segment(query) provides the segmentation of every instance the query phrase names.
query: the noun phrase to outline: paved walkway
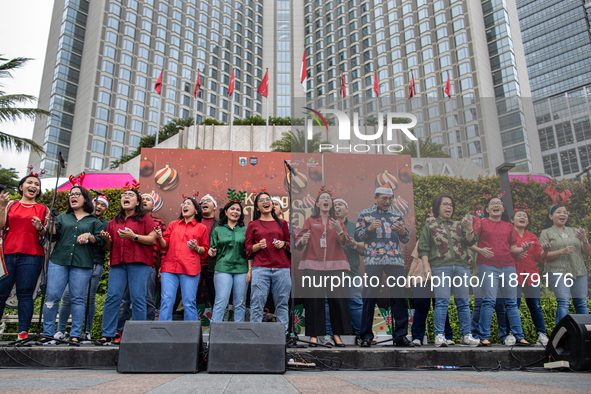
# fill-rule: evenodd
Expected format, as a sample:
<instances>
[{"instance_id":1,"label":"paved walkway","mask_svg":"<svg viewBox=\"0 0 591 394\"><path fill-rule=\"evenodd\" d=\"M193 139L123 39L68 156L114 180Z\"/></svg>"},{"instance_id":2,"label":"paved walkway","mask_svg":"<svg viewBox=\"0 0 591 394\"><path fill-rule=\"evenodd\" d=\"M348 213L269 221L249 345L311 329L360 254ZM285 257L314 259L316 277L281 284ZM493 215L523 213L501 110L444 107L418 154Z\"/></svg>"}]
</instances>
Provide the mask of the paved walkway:
<instances>
[{"instance_id":1,"label":"paved walkway","mask_svg":"<svg viewBox=\"0 0 591 394\"><path fill-rule=\"evenodd\" d=\"M178 393L254 393L258 394L299 393L329 394L362 393L399 393L402 388L406 392L461 393L558 393L563 394L591 392L591 373L554 373L508 372L436 371L336 372L289 372L284 375L217 375L204 373L180 375L144 374L139 375L119 374L113 370L34 370L12 369L0 371L0 388L3 393L114 393L118 394L139 393L171 394Z\"/></svg>"}]
</instances>

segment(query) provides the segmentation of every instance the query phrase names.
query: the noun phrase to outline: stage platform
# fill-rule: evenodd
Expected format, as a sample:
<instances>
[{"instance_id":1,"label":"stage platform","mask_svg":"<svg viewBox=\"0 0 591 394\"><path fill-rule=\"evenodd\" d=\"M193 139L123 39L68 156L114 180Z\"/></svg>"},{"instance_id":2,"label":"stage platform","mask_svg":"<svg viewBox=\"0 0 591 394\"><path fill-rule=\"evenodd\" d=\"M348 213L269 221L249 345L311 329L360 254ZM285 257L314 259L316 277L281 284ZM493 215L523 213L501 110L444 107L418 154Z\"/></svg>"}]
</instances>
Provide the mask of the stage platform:
<instances>
[{"instance_id":1,"label":"stage platform","mask_svg":"<svg viewBox=\"0 0 591 394\"><path fill-rule=\"evenodd\" d=\"M478 348L456 345L445 348L437 348L431 344L413 348L402 348L380 345L364 348L352 345L342 348L307 348L309 347L287 349L286 359L299 358L297 354L306 358L310 355L321 359L337 368L383 368L387 367L412 368L423 366L473 366L481 368L496 368L500 363L503 367L536 366L541 367L548 358L544 359L545 350L542 346L526 347L513 347L511 356L511 348L500 345L483 348ZM64 345L34 346L24 347L7 347L8 342L0 342L0 367L12 367L96 368L116 368L119 349L117 345L100 347L89 344L83 344L79 347Z\"/></svg>"}]
</instances>

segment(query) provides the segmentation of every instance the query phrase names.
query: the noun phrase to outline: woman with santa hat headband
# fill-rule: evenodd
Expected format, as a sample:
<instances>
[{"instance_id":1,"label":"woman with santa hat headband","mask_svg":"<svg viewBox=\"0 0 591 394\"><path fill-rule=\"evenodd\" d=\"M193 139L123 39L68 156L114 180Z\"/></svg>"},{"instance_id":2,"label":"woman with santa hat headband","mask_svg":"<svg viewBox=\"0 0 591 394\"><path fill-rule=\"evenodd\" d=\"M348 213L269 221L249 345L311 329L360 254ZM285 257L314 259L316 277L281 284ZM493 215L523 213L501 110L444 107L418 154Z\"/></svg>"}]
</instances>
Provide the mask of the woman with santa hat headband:
<instances>
[{"instance_id":1,"label":"woman with santa hat headband","mask_svg":"<svg viewBox=\"0 0 591 394\"><path fill-rule=\"evenodd\" d=\"M209 256L207 253L201 260L202 267L200 281L197 295L201 294L202 287L203 285L207 286L208 295L212 310L215 304L215 292L214 277L216 261L216 256ZM217 208L217 202L211 195L207 194L201 198L200 205L203 212L203 217L201 222L208 229L208 233L210 236L215 228L220 225L219 219L215 217L215 211Z\"/></svg>"}]
</instances>

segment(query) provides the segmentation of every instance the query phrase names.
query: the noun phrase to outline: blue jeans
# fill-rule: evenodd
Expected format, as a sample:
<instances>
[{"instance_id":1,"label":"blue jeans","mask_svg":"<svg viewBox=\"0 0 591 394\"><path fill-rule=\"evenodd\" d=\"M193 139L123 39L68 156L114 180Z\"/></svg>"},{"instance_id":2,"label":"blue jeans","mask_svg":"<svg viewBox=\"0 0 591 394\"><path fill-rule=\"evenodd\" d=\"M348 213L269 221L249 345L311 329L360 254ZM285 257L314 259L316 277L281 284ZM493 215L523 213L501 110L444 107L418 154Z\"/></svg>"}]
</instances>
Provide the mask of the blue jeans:
<instances>
[{"instance_id":1,"label":"blue jeans","mask_svg":"<svg viewBox=\"0 0 591 394\"><path fill-rule=\"evenodd\" d=\"M506 315L510 325L510 329L517 341L524 338L519 311L516 298L516 288L510 285L509 280L511 274L516 275L515 267L500 267L480 265L478 269L482 288L482 302L479 326L478 328L481 340L488 340L490 336L490 329L493 313L497 301L497 297L502 298L505 306ZM504 284L501 280L501 274L504 274ZM501 317L497 316L497 321L502 321Z\"/></svg>"},{"instance_id":2,"label":"blue jeans","mask_svg":"<svg viewBox=\"0 0 591 394\"><path fill-rule=\"evenodd\" d=\"M576 314L588 314L587 300L588 288L588 279L587 275L583 275L572 278L573 282L572 287L568 287L564 276L559 277L559 274L549 273L549 281L552 289L557 300L557 306L555 320L555 324L557 324L569 313L570 301L570 297L572 296Z\"/></svg>"},{"instance_id":3,"label":"blue jeans","mask_svg":"<svg viewBox=\"0 0 591 394\"><path fill-rule=\"evenodd\" d=\"M146 320L153 321L155 318L155 286L156 270L154 267L148 279L147 286L146 309ZM126 287L119 310L117 326L117 331L121 332L123 329L126 321L130 319L131 313L131 299L129 289L129 287Z\"/></svg>"},{"instance_id":4,"label":"blue jeans","mask_svg":"<svg viewBox=\"0 0 591 394\"><path fill-rule=\"evenodd\" d=\"M70 266L63 266L55 264L49 261L46 297L46 301L43 312L43 331L44 335L53 336L55 333L55 326L58 310L58 304L64 292L65 286L69 284L72 316L72 328L70 333L70 337L75 338L79 338L81 333L84 319L85 308L85 304L84 300L89 282L92 276L92 268L81 268Z\"/></svg>"},{"instance_id":5,"label":"blue jeans","mask_svg":"<svg viewBox=\"0 0 591 394\"><path fill-rule=\"evenodd\" d=\"M435 300L434 317L434 331L435 335L444 334L445 322L447 318L451 294L453 289L454 301L456 305L461 337L470 334L469 284L470 272L468 266L454 265L446 265L448 266L433 267L432 272L433 278L439 277L440 281L434 289Z\"/></svg>"},{"instance_id":6,"label":"blue jeans","mask_svg":"<svg viewBox=\"0 0 591 394\"><path fill-rule=\"evenodd\" d=\"M244 322L245 316L245 304L248 285L246 281L246 273L239 274L225 273L216 271L214 275L214 284L216 291L215 305L214 306L211 321L222 321L231 294L233 295L234 313L234 322Z\"/></svg>"},{"instance_id":7,"label":"blue jeans","mask_svg":"<svg viewBox=\"0 0 591 394\"><path fill-rule=\"evenodd\" d=\"M44 256L38 256L15 253L15 254L5 254L6 274L7 276L0 281L0 318L4 313L5 305L12 289L16 285L16 292L18 300L18 304L19 332L28 332L30 328L34 307L34 292L41 272Z\"/></svg>"},{"instance_id":8,"label":"blue jeans","mask_svg":"<svg viewBox=\"0 0 591 394\"><path fill-rule=\"evenodd\" d=\"M360 336L361 322L363 307L363 301L362 296L363 286L356 287L352 281L351 286L347 286L347 292L348 302L351 320L355 334L359 337ZM333 334L330 318L330 311L328 301L329 300L325 299L326 330L328 336L332 336Z\"/></svg>"},{"instance_id":9,"label":"blue jeans","mask_svg":"<svg viewBox=\"0 0 591 394\"><path fill-rule=\"evenodd\" d=\"M272 268L253 266L252 271L251 296L250 309L250 322L262 322L263 317L264 307L270 290L273 297L277 321L284 323L286 334L288 333L289 317L289 304L291 288L291 283L290 268Z\"/></svg>"},{"instance_id":10,"label":"blue jeans","mask_svg":"<svg viewBox=\"0 0 591 394\"><path fill-rule=\"evenodd\" d=\"M111 266L110 270L108 287L103 316L102 333L104 337L115 337L119 310L121 302L126 286L129 286L130 295L134 313L133 319L136 321L146 321L147 282L154 268L142 263L121 263L117 265Z\"/></svg>"},{"instance_id":11,"label":"blue jeans","mask_svg":"<svg viewBox=\"0 0 591 394\"><path fill-rule=\"evenodd\" d=\"M471 332L474 338L480 339L481 335L479 329L482 301L482 288L477 286L473 287L474 301L474 306L472 314L471 327ZM498 335L501 342L503 342L509 333L505 305L502 298L497 298L495 305L495 310L497 317L497 321Z\"/></svg>"},{"instance_id":12,"label":"blue jeans","mask_svg":"<svg viewBox=\"0 0 591 394\"><path fill-rule=\"evenodd\" d=\"M373 332L373 322L375 306L379 292L382 287L387 288L387 284L382 279L382 274L384 273L395 281L398 277L405 275L403 266L383 265L365 265L365 272L368 277L374 276L380 278L378 287L370 286L364 289L362 318L361 325L361 339L369 338L372 341L374 337ZM408 327L408 313L404 288L394 286L389 289L389 294L393 324L395 324L392 335L395 343L400 341L407 335Z\"/></svg>"},{"instance_id":13,"label":"blue jeans","mask_svg":"<svg viewBox=\"0 0 591 394\"><path fill-rule=\"evenodd\" d=\"M180 284L184 311L184 321L198 321L199 319L196 304L196 300L197 290L199 283L200 274L193 276L191 275L161 272L161 308L159 317L159 321L171 321L178 288Z\"/></svg>"},{"instance_id":14,"label":"blue jeans","mask_svg":"<svg viewBox=\"0 0 591 394\"><path fill-rule=\"evenodd\" d=\"M525 286L517 286L517 304L519 309L521 302L521 294L525 297L527 306L530 312L534 326L536 330L536 334L542 333L545 334L547 333L545 325L544 317L540 301L540 286L528 286L526 283Z\"/></svg>"},{"instance_id":15,"label":"blue jeans","mask_svg":"<svg viewBox=\"0 0 591 394\"><path fill-rule=\"evenodd\" d=\"M88 308L88 314L86 317L86 321L85 332L91 332L96 308L95 302L96 294L103 270L103 265L99 264L94 264L92 274L87 293L84 299L86 309L86 303L88 299L88 292L90 292L90 304ZM67 321L70 315L71 309L71 304L69 292L69 285L67 285L62 296L60 304L58 324L57 331L64 333L66 329Z\"/></svg>"}]
</instances>

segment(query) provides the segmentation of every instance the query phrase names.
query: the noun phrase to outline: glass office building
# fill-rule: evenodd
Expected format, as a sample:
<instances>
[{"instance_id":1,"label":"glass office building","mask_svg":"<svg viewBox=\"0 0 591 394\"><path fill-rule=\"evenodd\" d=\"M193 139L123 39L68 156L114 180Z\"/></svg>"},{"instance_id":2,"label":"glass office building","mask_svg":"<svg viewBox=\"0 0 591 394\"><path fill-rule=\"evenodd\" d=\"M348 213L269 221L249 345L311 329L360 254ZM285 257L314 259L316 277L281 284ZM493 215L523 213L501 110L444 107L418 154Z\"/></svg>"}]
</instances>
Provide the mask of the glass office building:
<instances>
[{"instance_id":1,"label":"glass office building","mask_svg":"<svg viewBox=\"0 0 591 394\"><path fill-rule=\"evenodd\" d=\"M547 174L557 177L572 177L591 164L591 129L590 118L591 110L589 99L591 95L591 42L589 16L591 9L591 1L545 0L517 0L518 12L534 104L537 125L543 159L544 170Z\"/></svg>"}]
</instances>

